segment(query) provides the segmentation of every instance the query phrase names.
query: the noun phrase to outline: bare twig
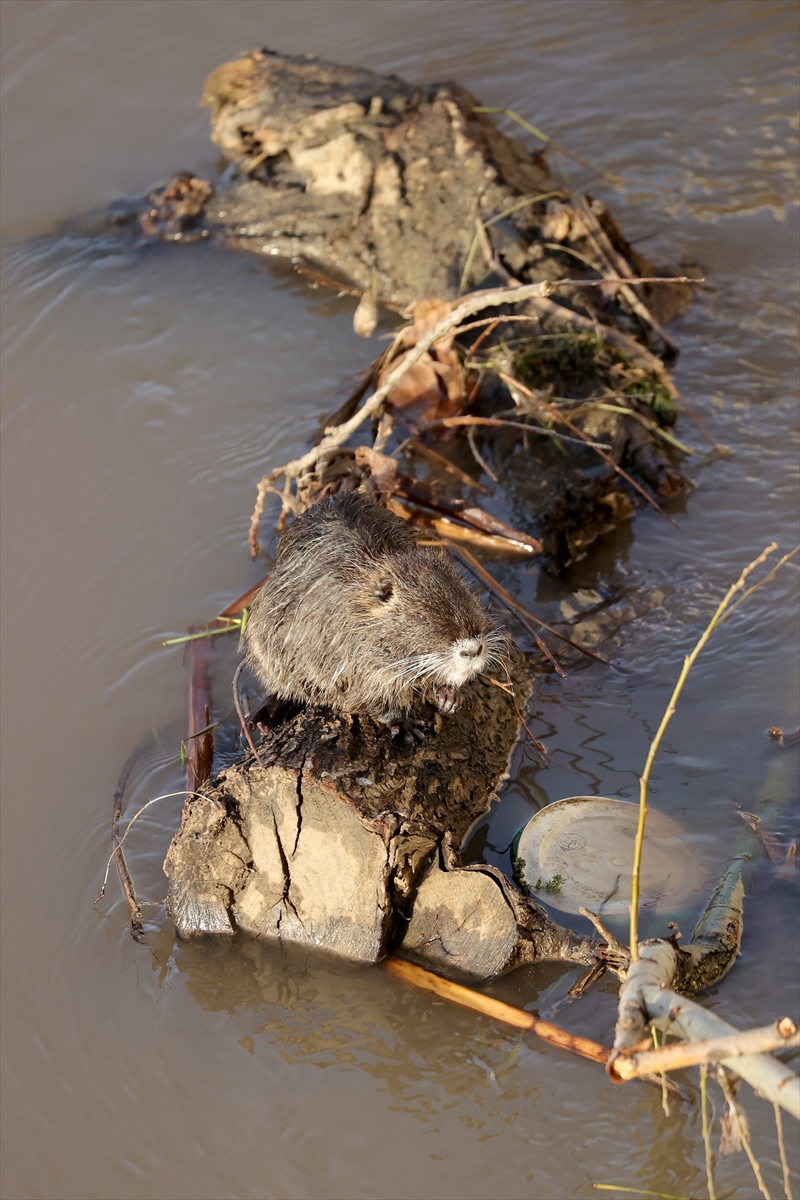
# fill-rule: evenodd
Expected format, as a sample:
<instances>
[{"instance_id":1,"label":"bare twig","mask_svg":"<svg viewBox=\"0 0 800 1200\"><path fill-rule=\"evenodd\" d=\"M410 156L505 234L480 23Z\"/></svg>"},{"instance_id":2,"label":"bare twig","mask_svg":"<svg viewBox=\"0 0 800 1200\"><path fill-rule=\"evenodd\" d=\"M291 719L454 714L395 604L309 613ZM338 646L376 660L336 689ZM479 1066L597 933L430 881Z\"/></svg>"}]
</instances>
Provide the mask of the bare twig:
<instances>
[{"instance_id":1,"label":"bare twig","mask_svg":"<svg viewBox=\"0 0 800 1200\"><path fill-rule=\"evenodd\" d=\"M417 427L419 433L427 432L435 428L449 428L482 426L502 428L503 427L520 429L528 433L557 439L559 441L588 446L600 452L612 448L606 443L594 442L586 436L573 438L551 430L517 421L510 421L505 419L470 416L453 416L455 417L436 418Z\"/></svg>"},{"instance_id":2,"label":"bare twig","mask_svg":"<svg viewBox=\"0 0 800 1200\"><path fill-rule=\"evenodd\" d=\"M736 1128L739 1138L752 1167L757 1184L765 1200L771 1200L771 1196L764 1181L758 1161L755 1157L739 1109L739 1105L734 1094L724 1068L717 1067L717 1077L726 1099L731 1120Z\"/></svg>"},{"instance_id":3,"label":"bare twig","mask_svg":"<svg viewBox=\"0 0 800 1200\"><path fill-rule=\"evenodd\" d=\"M115 856L125 841L132 826L143 813L152 805L166 798L191 795L203 798L201 793L186 789L182 789L177 791L161 795L150 800L138 810L128 823L125 832L118 842L107 863L100 893L94 903L99 903L104 897L111 864Z\"/></svg>"},{"instance_id":4,"label":"bare twig","mask_svg":"<svg viewBox=\"0 0 800 1200\"><path fill-rule=\"evenodd\" d=\"M480 454L475 443L474 426L472 424L467 427L467 440L474 459L478 466L492 479L495 484L499 484L499 478L489 466Z\"/></svg>"},{"instance_id":5,"label":"bare twig","mask_svg":"<svg viewBox=\"0 0 800 1200\"><path fill-rule=\"evenodd\" d=\"M246 664L243 659L236 668L232 682L232 692L235 706L242 730L256 761L262 769L266 769L264 763L260 758L251 738L249 729L241 707L241 703L238 686L240 675Z\"/></svg>"},{"instance_id":6,"label":"bare twig","mask_svg":"<svg viewBox=\"0 0 800 1200\"><path fill-rule=\"evenodd\" d=\"M638 909L641 859L647 810L647 791L652 765L667 726L675 710L677 702L690 670L737 591L741 591L749 574L777 548L777 543L772 543L742 571L738 580L729 588L692 652L686 656L682 669L666 710L650 747L640 781L639 818L635 843L630 910L630 948L632 961L637 961L639 956L638 941Z\"/></svg>"},{"instance_id":7,"label":"bare twig","mask_svg":"<svg viewBox=\"0 0 800 1200\"><path fill-rule=\"evenodd\" d=\"M674 1042L657 1050L643 1050L635 1052L628 1056L620 1056L615 1063L615 1069L621 1078L627 1079L663 1071L677 1070L700 1063L718 1062L751 1054L771 1052L776 1049L800 1046L800 1035L790 1018L782 1018L767 1026L714 1038L691 1041Z\"/></svg>"},{"instance_id":8,"label":"bare twig","mask_svg":"<svg viewBox=\"0 0 800 1200\"><path fill-rule=\"evenodd\" d=\"M700 1069L701 1110L702 1122L702 1133L705 1151L705 1162L709 1200L716 1200L713 1170L713 1154L710 1137L710 1125L708 1117L708 1104L707 1085L708 1067L707 1063L701 1063Z\"/></svg>"},{"instance_id":9,"label":"bare twig","mask_svg":"<svg viewBox=\"0 0 800 1200\"><path fill-rule=\"evenodd\" d=\"M485 324L486 326L483 331L470 347L465 357L464 364L466 366L470 363L480 345L497 327L502 318L490 318L480 322L474 322L470 325L462 327L453 335L457 337L462 333L481 324ZM537 320L537 318L526 318L529 320Z\"/></svg>"},{"instance_id":10,"label":"bare twig","mask_svg":"<svg viewBox=\"0 0 800 1200\"><path fill-rule=\"evenodd\" d=\"M773 1104L774 1110L778 1144L783 1177L783 1183L786 1200L792 1200L791 1184L789 1167L786 1152L783 1129L782 1114L779 1104Z\"/></svg>"},{"instance_id":11,"label":"bare twig","mask_svg":"<svg viewBox=\"0 0 800 1200\"><path fill-rule=\"evenodd\" d=\"M605 925L599 916L586 907L580 906L579 912L591 922L600 934L610 950L619 955L625 959L629 958L628 950Z\"/></svg>"},{"instance_id":12,"label":"bare twig","mask_svg":"<svg viewBox=\"0 0 800 1200\"><path fill-rule=\"evenodd\" d=\"M550 759L545 747L532 733L526 721L518 704L512 681L507 670L508 681L506 685L489 676L481 674L481 678L505 692L511 698L517 716L520 722L540 757L545 768L550 767Z\"/></svg>"},{"instance_id":13,"label":"bare twig","mask_svg":"<svg viewBox=\"0 0 800 1200\"><path fill-rule=\"evenodd\" d=\"M129 757L122 769L114 794L111 830L112 856L117 866L119 877L130 911L130 924L132 936L138 941L142 926L142 913L136 897L135 888L121 845L119 834L119 824L122 814L124 795L133 768L145 748L140 745Z\"/></svg>"},{"instance_id":14,"label":"bare twig","mask_svg":"<svg viewBox=\"0 0 800 1200\"><path fill-rule=\"evenodd\" d=\"M549 1022L541 1020L525 1010L519 1009L430 972L394 955L390 955L386 960L386 967L392 975L447 1000L482 1013L491 1018L533 1033L550 1044L604 1065L610 1054L609 1049L587 1038L572 1034Z\"/></svg>"}]
</instances>

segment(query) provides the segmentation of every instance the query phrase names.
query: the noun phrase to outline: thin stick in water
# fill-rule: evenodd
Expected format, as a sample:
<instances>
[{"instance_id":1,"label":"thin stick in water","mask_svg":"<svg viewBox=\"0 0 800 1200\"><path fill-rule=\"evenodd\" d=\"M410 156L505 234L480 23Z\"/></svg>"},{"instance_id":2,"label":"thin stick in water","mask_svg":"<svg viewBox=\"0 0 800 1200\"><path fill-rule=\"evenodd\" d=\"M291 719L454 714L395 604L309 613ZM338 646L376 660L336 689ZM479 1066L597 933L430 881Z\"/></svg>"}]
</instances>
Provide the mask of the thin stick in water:
<instances>
[{"instance_id":1,"label":"thin stick in water","mask_svg":"<svg viewBox=\"0 0 800 1200\"><path fill-rule=\"evenodd\" d=\"M123 835L110 855L107 863L100 893L94 903L99 903L104 897L111 864L117 852L125 841L132 826L141 815L150 807L163 799L191 795L201 797L201 793L186 789L182 789L171 793L167 793L152 799L139 809L129 822Z\"/></svg>"},{"instance_id":2,"label":"thin stick in water","mask_svg":"<svg viewBox=\"0 0 800 1200\"><path fill-rule=\"evenodd\" d=\"M495 484L499 484L499 480L497 476L482 457L479 452L476 445L475 440L474 426L471 425L467 427L467 440L473 457L480 468L492 479Z\"/></svg>"},{"instance_id":3,"label":"thin stick in water","mask_svg":"<svg viewBox=\"0 0 800 1200\"><path fill-rule=\"evenodd\" d=\"M701 1110L702 1122L702 1133L705 1151L705 1163L709 1200L716 1200L713 1170L713 1155L710 1138L710 1125L708 1117L708 1103L707 1086L708 1064L702 1062L700 1069Z\"/></svg>"},{"instance_id":4,"label":"thin stick in water","mask_svg":"<svg viewBox=\"0 0 800 1200\"><path fill-rule=\"evenodd\" d=\"M762 1175L759 1163L754 1154L745 1128L739 1114L739 1106L723 1066L717 1066L717 1077L726 1099L731 1120L735 1126L742 1145L749 1160L759 1189L765 1200L772 1200L771 1194L767 1188Z\"/></svg>"},{"instance_id":5,"label":"thin stick in water","mask_svg":"<svg viewBox=\"0 0 800 1200\"><path fill-rule=\"evenodd\" d=\"M785 1145L781 1110L779 1104L773 1104L774 1109L779 1151L783 1177L783 1183L786 1200L793 1200L791 1189L790 1174Z\"/></svg>"},{"instance_id":6,"label":"thin stick in water","mask_svg":"<svg viewBox=\"0 0 800 1200\"><path fill-rule=\"evenodd\" d=\"M666 710L650 746L640 782L639 817L635 842L630 909L630 946L631 958L634 963L639 960L638 941L638 911L640 884L640 871L647 810L647 791L652 765L667 726L676 709L677 702L690 670L737 591L742 589L746 580L753 570L765 560L778 546L773 542L742 571L739 578L728 590L691 653L685 657L683 666Z\"/></svg>"}]
</instances>

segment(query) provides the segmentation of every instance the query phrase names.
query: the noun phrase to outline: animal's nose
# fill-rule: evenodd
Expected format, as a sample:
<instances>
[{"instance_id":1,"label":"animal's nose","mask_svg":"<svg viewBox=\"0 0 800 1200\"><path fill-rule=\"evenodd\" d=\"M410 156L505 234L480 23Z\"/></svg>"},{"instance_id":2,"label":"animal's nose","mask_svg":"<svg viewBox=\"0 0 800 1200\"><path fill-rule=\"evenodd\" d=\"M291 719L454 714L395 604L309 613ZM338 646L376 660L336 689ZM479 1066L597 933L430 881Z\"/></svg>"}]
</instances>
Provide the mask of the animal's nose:
<instances>
[{"instance_id":1,"label":"animal's nose","mask_svg":"<svg viewBox=\"0 0 800 1200\"><path fill-rule=\"evenodd\" d=\"M480 655L483 648L480 643L474 643L471 647L462 649L460 652L460 656L467 658L474 658Z\"/></svg>"}]
</instances>

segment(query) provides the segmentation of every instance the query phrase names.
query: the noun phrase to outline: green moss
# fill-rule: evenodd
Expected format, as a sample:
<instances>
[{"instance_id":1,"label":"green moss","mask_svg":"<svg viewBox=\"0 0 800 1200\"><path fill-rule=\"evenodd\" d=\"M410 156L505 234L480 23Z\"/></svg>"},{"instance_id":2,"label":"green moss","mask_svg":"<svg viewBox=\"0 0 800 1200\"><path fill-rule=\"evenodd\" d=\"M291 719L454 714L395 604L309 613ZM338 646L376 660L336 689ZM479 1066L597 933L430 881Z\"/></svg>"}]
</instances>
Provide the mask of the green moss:
<instances>
[{"instance_id":1,"label":"green moss","mask_svg":"<svg viewBox=\"0 0 800 1200\"><path fill-rule=\"evenodd\" d=\"M644 379L631 384L624 389L626 395L637 396L641 393L645 393L642 399L648 404L659 423L664 426L672 426L676 423L680 409L669 393L661 380L657 376L651 375Z\"/></svg>"},{"instance_id":2,"label":"green moss","mask_svg":"<svg viewBox=\"0 0 800 1200\"><path fill-rule=\"evenodd\" d=\"M631 357L620 349L610 345L595 334L567 331L561 334L549 335L531 340L516 353L513 364L516 377L529 387L541 390L551 388L558 395L580 399L594 392L599 385L620 390L648 405L661 425L672 426L677 419L679 410L662 381L656 374L650 374L627 383L618 368L636 369Z\"/></svg>"}]
</instances>

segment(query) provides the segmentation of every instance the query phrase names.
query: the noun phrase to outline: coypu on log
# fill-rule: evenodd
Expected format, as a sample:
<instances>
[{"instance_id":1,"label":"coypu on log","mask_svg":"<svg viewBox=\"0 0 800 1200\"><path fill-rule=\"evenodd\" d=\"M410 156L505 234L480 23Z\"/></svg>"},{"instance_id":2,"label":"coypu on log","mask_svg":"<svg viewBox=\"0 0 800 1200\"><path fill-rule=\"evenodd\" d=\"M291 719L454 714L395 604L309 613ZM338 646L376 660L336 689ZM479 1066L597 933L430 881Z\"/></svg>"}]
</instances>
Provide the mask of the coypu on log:
<instances>
[{"instance_id":1,"label":"coypu on log","mask_svg":"<svg viewBox=\"0 0 800 1200\"><path fill-rule=\"evenodd\" d=\"M420 704L413 711L426 725L425 743L397 746L386 728L366 717L349 717L309 708L267 734L257 747L259 762L250 754L202 785L185 803L181 827L170 846L164 866L169 882L167 909L180 935L245 933L322 946L356 960L375 962L393 948L443 971L482 978L542 957L594 964L596 944L554 924L537 904L526 899L493 867L461 867L457 849L475 820L487 811L505 776L520 726L512 699L501 689L478 677L465 687L465 702L455 714L443 717L432 704ZM530 672L521 657L514 657L510 673L520 704L530 693Z\"/></svg>"},{"instance_id":2,"label":"coypu on log","mask_svg":"<svg viewBox=\"0 0 800 1200\"><path fill-rule=\"evenodd\" d=\"M327 947L360 961L376 961L393 949L447 972L483 978L536 959L553 958L594 965L599 944L559 927L494 867L461 865L458 852L471 825L488 809L507 771L531 684L531 668L517 655L509 666L517 701L482 676L466 683L464 707L447 718L420 699L409 715L428 730L422 745L399 745L373 717L309 707L266 735L252 754L201 784L185 803L182 824L167 854L168 910L180 935L241 932ZM212 137L232 166L216 194L201 180L185 177L152 195L141 223L146 236L184 242L197 238L320 269L360 299L353 323L360 334L373 332L379 304L407 315L425 296L449 303L465 291L487 286L597 278L613 281L654 270L631 250L601 202L572 197L550 176L544 157L501 133L465 90L454 84L413 87L392 76L257 50L211 73L203 97L212 109ZM684 483L665 444L680 402L661 360L675 350L660 324L688 299L688 288L661 283L637 289L611 282L601 288L558 287L550 300L513 307L532 321L529 344L504 363L498 334L484 339L498 363L485 367L467 402L473 413L507 410L540 421L554 387L568 388L577 432L608 444L611 478L588 450L577 460L538 445L532 472L528 444L513 430L513 453L496 434L499 480L535 523L556 569L584 555L590 542L633 513L633 506L613 476L626 463L660 495L677 495ZM599 407L593 401L611 390L625 402Z\"/></svg>"}]
</instances>

